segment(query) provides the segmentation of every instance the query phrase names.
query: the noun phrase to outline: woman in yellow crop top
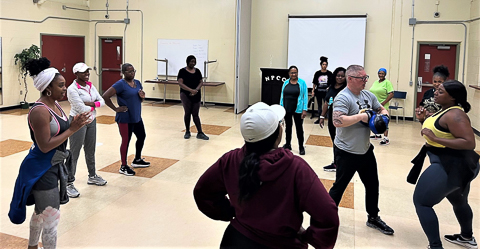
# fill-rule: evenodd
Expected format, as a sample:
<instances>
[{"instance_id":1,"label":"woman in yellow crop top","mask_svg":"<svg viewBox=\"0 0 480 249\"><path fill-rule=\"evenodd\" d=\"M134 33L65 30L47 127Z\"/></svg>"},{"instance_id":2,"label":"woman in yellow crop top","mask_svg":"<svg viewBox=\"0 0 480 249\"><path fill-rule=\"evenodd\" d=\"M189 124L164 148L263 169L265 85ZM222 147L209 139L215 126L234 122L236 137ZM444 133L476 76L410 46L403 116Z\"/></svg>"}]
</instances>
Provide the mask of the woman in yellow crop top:
<instances>
[{"instance_id":1,"label":"woman in yellow crop top","mask_svg":"<svg viewBox=\"0 0 480 249\"><path fill-rule=\"evenodd\" d=\"M468 203L468 196L470 188L470 182L477 176L479 169L479 155L474 152L475 144L475 139L469 118L466 114L470 109L470 105L467 101L467 92L465 87L461 82L450 80L440 85L434 96L435 102L441 106L441 110L426 119L426 113L424 109L416 108L416 116L423 124L421 135L426 139L426 143L418 155L412 162L415 164L406 181L414 184L420 173L425 155L429 156L431 165L422 173L416 185L413 198L417 213L422 227L429 241L429 248L443 248L441 243L438 220L433 207L446 197L453 207L455 215L461 228L460 234L445 235L444 240L469 248L478 248L472 230L473 213ZM416 175L412 181L411 175Z\"/></svg>"}]
</instances>

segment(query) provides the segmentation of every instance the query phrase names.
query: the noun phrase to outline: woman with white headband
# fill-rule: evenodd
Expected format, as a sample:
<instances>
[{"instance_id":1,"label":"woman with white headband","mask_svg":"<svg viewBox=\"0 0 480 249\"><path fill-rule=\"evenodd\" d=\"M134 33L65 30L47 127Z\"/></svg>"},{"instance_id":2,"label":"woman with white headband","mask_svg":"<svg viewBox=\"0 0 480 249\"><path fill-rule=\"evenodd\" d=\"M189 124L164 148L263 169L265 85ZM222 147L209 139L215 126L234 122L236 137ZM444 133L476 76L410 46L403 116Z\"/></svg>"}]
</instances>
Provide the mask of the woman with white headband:
<instances>
[{"instance_id":1,"label":"woman with white headband","mask_svg":"<svg viewBox=\"0 0 480 249\"><path fill-rule=\"evenodd\" d=\"M44 249L56 248L57 234L57 228L60 216L59 206L68 202L66 191L67 170L65 163L65 159L69 158L70 154L66 147L68 138L82 127L89 123L90 113L83 113L75 116L70 124L68 117L63 111L57 101L62 100L66 93L65 79L56 69L50 67L50 62L46 57L29 61L24 67L33 78L35 88L41 92L41 96L32 107L28 115L28 120L31 137L33 144L28 154L21 164L18 177L15 184L14 193L8 214L11 221L16 224L22 224L26 218L26 205L36 204L30 223L30 235L28 245L29 249L37 248L40 235L42 233L42 241Z\"/></svg>"}]
</instances>

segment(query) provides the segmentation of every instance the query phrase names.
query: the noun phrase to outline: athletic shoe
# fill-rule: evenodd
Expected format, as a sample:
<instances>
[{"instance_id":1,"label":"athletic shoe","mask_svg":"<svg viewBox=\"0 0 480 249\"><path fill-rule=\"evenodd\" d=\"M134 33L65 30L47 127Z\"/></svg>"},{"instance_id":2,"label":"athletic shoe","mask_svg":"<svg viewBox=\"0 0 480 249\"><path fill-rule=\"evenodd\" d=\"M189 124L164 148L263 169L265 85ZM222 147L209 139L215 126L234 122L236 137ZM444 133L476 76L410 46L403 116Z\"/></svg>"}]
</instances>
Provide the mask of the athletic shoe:
<instances>
[{"instance_id":1,"label":"athletic shoe","mask_svg":"<svg viewBox=\"0 0 480 249\"><path fill-rule=\"evenodd\" d=\"M305 155L305 148L302 146L300 146L299 149L299 154L301 155Z\"/></svg>"},{"instance_id":2,"label":"athletic shoe","mask_svg":"<svg viewBox=\"0 0 480 249\"><path fill-rule=\"evenodd\" d=\"M327 166L323 167L324 171L331 172L336 172L336 165L333 163Z\"/></svg>"},{"instance_id":3,"label":"athletic shoe","mask_svg":"<svg viewBox=\"0 0 480 249\"><path fill-rule=\"evenodd\" d=\"M209 140L209 137L202 132L203 133L198 133L196 137L197 139L208 140Z\"/></svg>"},{"instance_id":4,"label":"athletic shoe","mask_svg":"<svg viewBox=\"0 0 480 249\"><path fill-rule=\"evenodd\" d=\"M67 192L67 195L71 198L75 198L79 197L80 194L73 184L74 183L68 183L66 188Z\"/></svg>"},{"instance_id":5,"label":"athletic shoe","mask_svg":"<svg viewBox=\"0 0 480 249\"><path fill-rule=\"evenodd\" d=\"M148 162L144 161L144 158L140 158L142 159L136 159L131 163L132 167L137 168L141 168L148 167L150 166L150 162Z\"/></svg>"},{"instance_id":6,"label":"athletic shoe","mask_svg":"<svg viewBox=\"0 0 480 249\"><path fill-rule=\"evenodd\" d=\"M135 171L127 165L122 165L120 169L119 168L119 173L123 174L127 176L133 176L135 175Z\"/></svg>"},{"instance_id":7,"label":"athletic shoe","mask_svg":"<svg viewBox=\"0 0 480 249\"><path fill-rule=\"evenodd\" d=\"M451 235L445 235L444 238L447 241L464 247L467 248L475 249L478 248L475 238L473 236L472 238L468 240L463 238L460 234L455 234Z\"/></svg>"},{"instance_id":8,"label":"athletic shoe","mask_svg":"<svg viewBox=\"0 0 480 249\"><path fill-rule=\"evenodd\" d=\"M98 175L93 175L95 176L88 176L87 184L101 186L105 186L103 185L107 184L107 181L102 178L102 177Z\"/></svg>"},{"instance_id":9,"label":"athletic shoe","mask_svg":"<svg viewBox=\"0 0 480 249\"><path fill-rule=\"evenodd\" d=\"M186 131L184 137L184 139L188 139L192 136L191 135L190 131Z\"/></svg>"},{"instance_id":10,"label":"athletic shoe","mask_svg":"<svg viewBox=\"0 0 480 249\"><path fill-rule=\"evenodd\" d=\"M380 216L373 218L369 216L368 215L368 219L366 223L367 226L378 230L383 233L387 235L392 235L394 232L394 230L390 227L382 220L381 220Z\"/></svg>"},{"instance_id":11,"label":"athletic shoe","mask_svg":"<svg viewBox=\"0 0 480 249\"><path fill-rule=\"evenodd\" d=\"M285 149L292 150L291 145L289 144L284 144L283 147Z\"/></svg>"},{"instance_id":12,"label":"athletic shoe","mask_svg":"<svg viewBox=\"0 0 480 249\"><path fill-rule=\"evenodd\" d=\"M375 135L371 135L370 138L373 139L378 140L376 139L381 139L382 137L383 136L379 135L373 134Z\"/></svg>"},{"instance_id":13,"label":"athletic shoe","mask_svg":"<svg viewBox=\"0 0 480 249\"><path fill-rule=\"evenodd\" d=\"M379 144L382 145L389 145L389 139L384 137L382 140L382 142L381 140Z\"/></svg>"},{"instance_id":14,"label":"athletic shoe","mask_svg":"<svg viewBox=\"0 0 480 249\"><path fill-rule=\"evenodd\" d=\"M318 120L314 121L314 124L319 124L320 120L321 119L316 119Z\"/></svg>"}]
</instances>

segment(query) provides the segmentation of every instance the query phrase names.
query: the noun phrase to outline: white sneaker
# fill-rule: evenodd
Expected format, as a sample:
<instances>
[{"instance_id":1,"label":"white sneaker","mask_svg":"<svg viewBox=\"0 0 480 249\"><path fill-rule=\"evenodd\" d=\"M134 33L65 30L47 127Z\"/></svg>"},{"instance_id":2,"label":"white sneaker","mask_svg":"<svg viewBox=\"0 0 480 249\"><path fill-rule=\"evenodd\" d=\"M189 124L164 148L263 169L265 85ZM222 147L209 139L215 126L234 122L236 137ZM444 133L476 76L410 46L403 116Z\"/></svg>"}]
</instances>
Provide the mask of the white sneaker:
<instances>
[{"instance_id":1,"label":"white sneaker","mask_svg":"<svg viewBox=\"0 0 480 249\"><path fill-rule=\"evenodd\" d=\"M67 184L66 191L67 189L67 195L71 198L77 198L80 194L73 184L74 183L71 183Z\"/></svg>"},{"instance_id":2,"label":"white sneaker","mask_svg":"<svg viewBox=\"0 0 480 249\"><path fill-rule=\"evenodd\" d=\"M389 145L389 143L390 143L388 138L383 138L382 141L381 140L379 144L382 145Z\"/></svg>"}]
</instances>

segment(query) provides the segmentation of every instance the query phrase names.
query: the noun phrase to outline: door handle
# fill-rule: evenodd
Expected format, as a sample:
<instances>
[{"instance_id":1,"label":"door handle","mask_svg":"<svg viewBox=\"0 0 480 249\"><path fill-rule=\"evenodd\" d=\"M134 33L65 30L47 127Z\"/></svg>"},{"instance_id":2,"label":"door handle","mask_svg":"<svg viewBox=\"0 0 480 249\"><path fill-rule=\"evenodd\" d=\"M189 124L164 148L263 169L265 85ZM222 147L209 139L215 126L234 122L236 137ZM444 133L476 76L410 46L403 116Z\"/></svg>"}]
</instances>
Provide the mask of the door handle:
<instances>
[{"instance_id":1,"label":"door handle","mask_svg":"<svg viewBox=\"0 0 480 249\"><path fill-rule=\"evenodd\" d=\"M417 92L422 92L422 82L423 78L422 77L418 77L417 84Z\"/></svg>"},{"instance_id":2,"label":"door handle","mask_svg":"<svg viewBox=\"0 0 480 249\"><path fill-rule=\"evenodd\" d=\"M117 60L120 60L120 46L118 46L116 47L117 53Z\"/></svg>"}]
</instances>

